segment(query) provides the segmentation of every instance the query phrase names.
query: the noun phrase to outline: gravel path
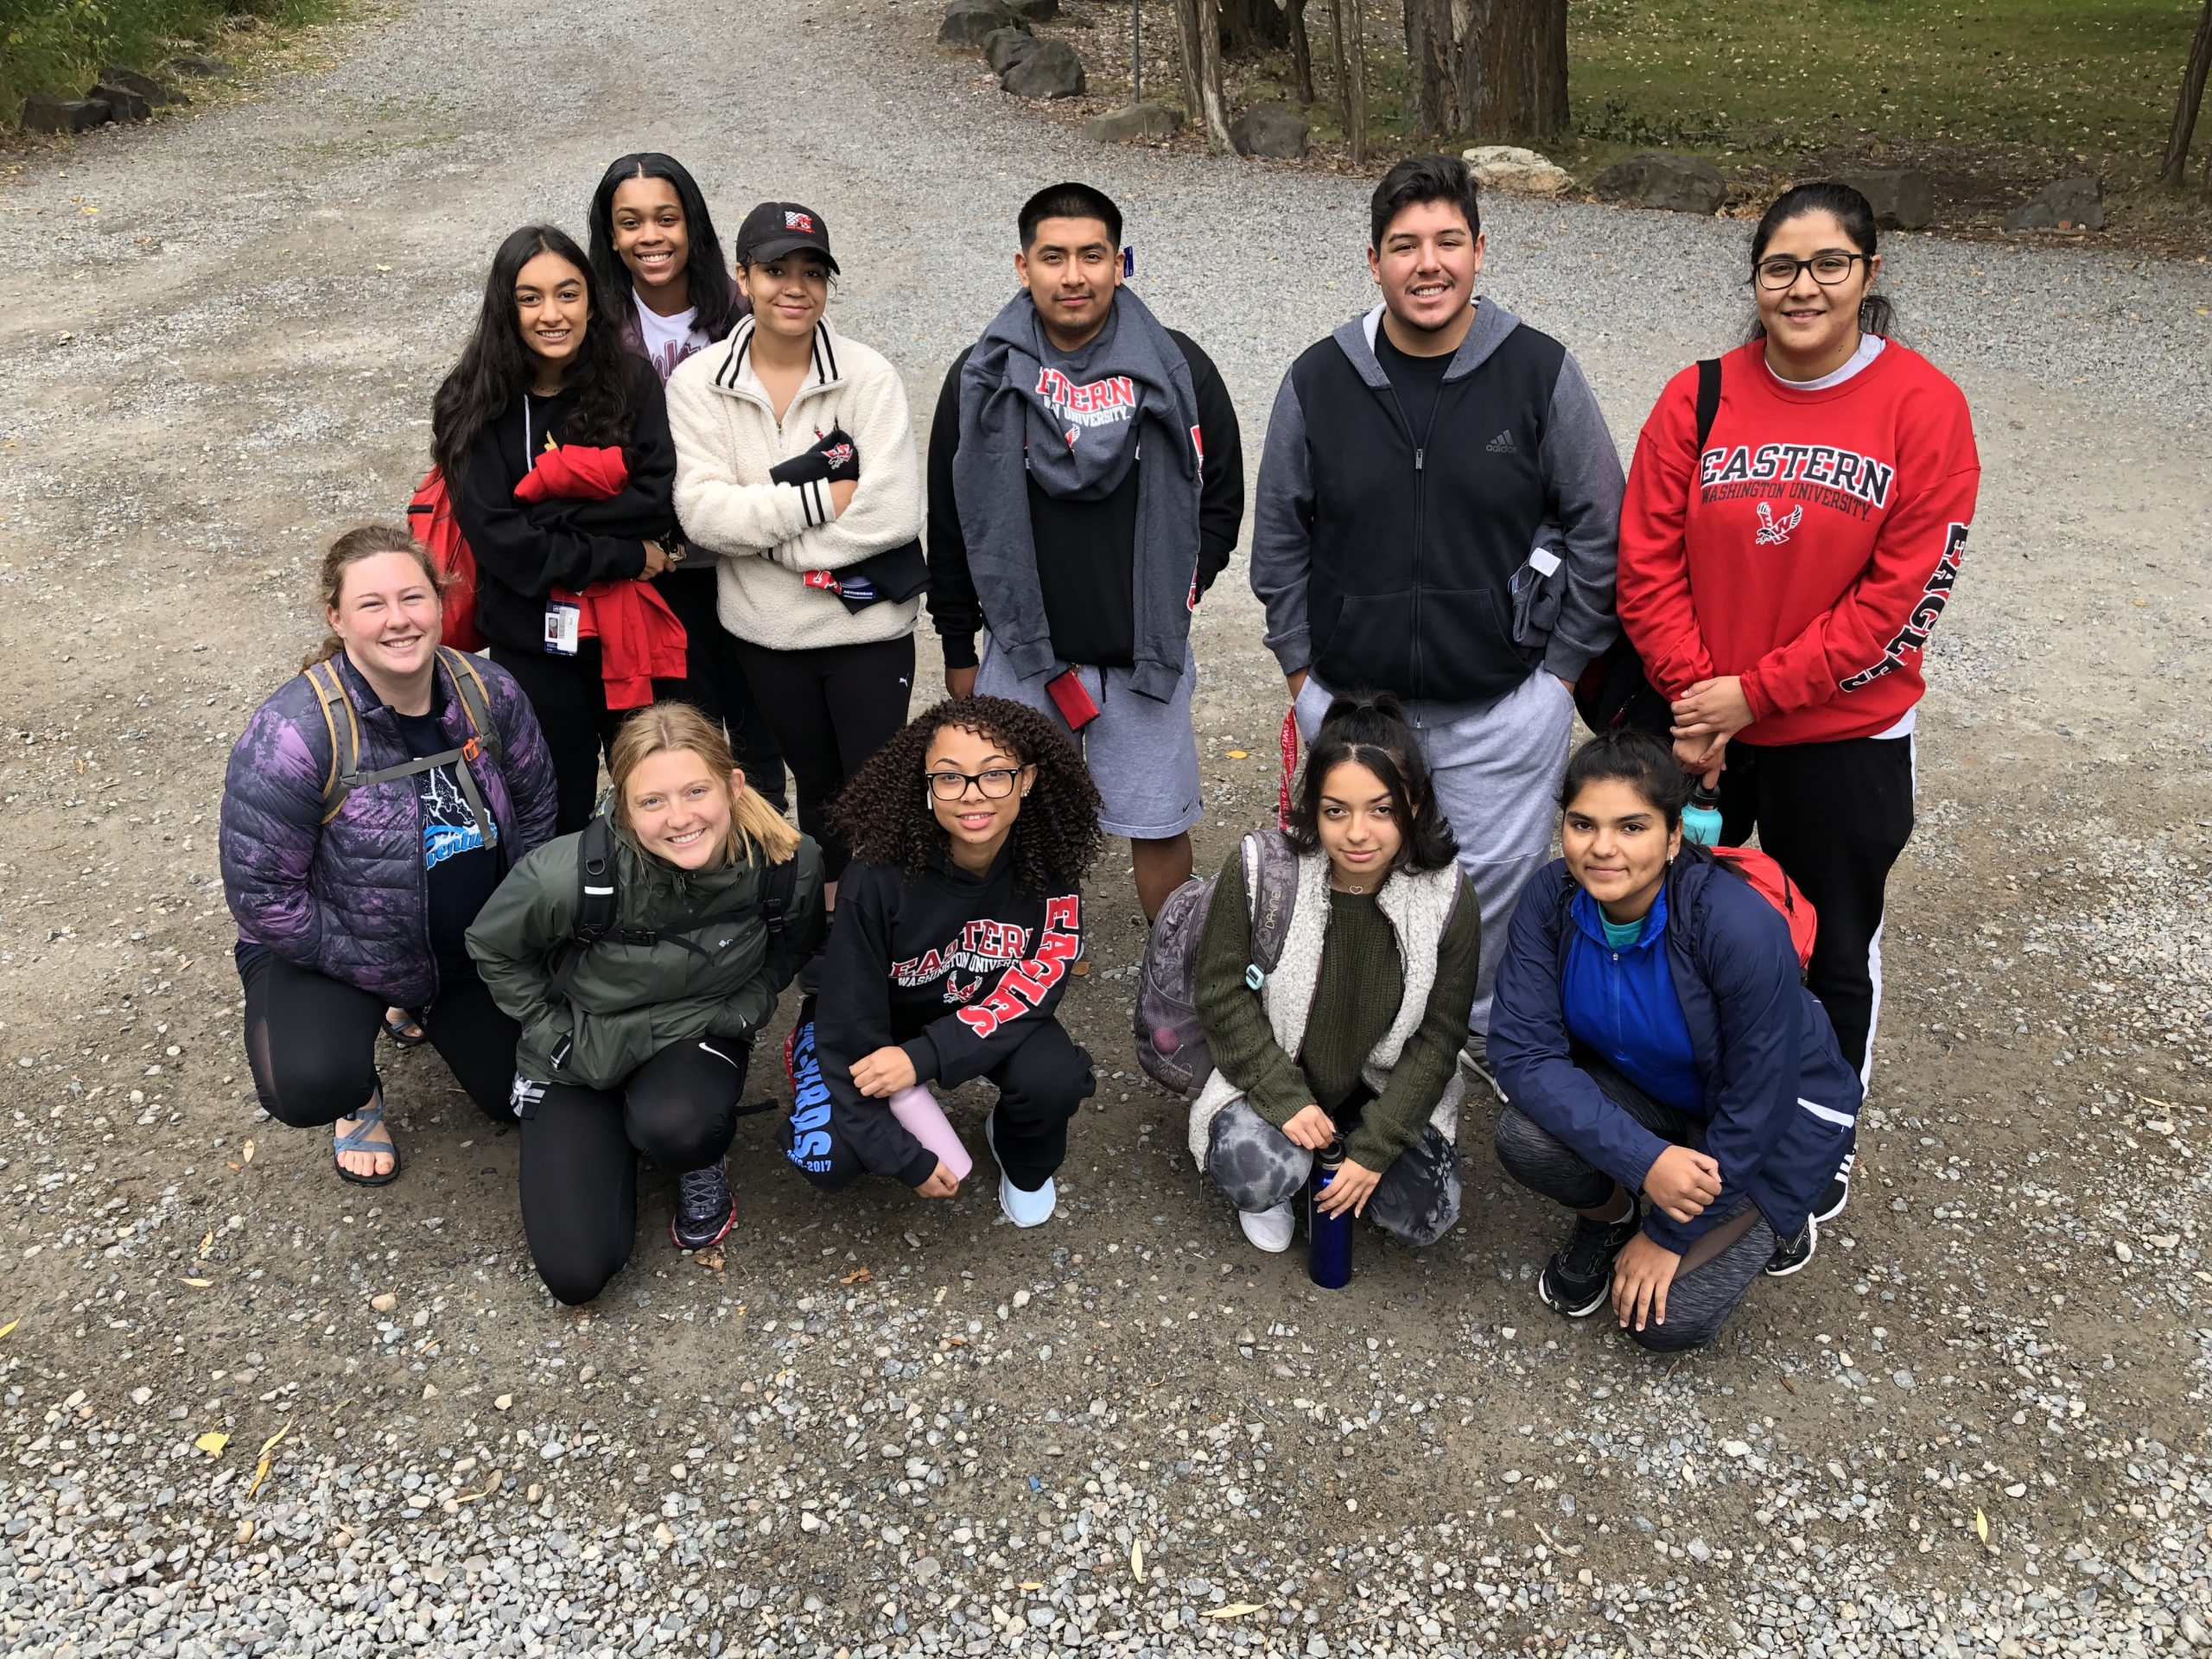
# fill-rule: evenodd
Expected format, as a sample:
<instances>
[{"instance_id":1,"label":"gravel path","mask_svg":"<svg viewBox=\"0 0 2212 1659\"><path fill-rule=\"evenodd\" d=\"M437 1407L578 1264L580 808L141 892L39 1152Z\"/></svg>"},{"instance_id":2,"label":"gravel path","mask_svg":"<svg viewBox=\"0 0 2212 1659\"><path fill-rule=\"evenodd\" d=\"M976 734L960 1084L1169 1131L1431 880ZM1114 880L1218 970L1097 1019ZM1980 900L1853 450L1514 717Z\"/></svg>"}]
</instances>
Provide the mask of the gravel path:
<instances>
[{"instance_id":1,"label":"gravel path","mask_svg":"<svg viewBox=\"0 0 2212 1659\"><path fill-rule=\"evenodd\" d=\"M467 324L486 250L525 216L569 222L607 156L651 143L689 158L726 220L762 195L804 199L829 217L846 268L839 316L904 368L917 409L1008 289L1014 208L1047 177L1080 172L1123 200L1147 299L1211 351L1257 443L1281 368L1364 296L1363 188L1285 169L1083 145L1062 119L1007 104L970 57L936 52L925 4L749 0L628 6L620 35L504 0L424 2L335 38L338 67L267 81L249 101L33 159L0 209L0 1649L11 1655L724 1654L2138 1655L2212 1649L2206 1192L2212 824L2204 785L2212 272L2202 265L1896 238L1891 271L1911 337L1955 369L1977 406L1989 477L1965 589L1944 622L1922 749L1923 826L1898 883L1882 1059L1854 1203L1809 1272L1758 1291L1714 1352L1661 1365L1541 1308L1530 1286L1556 1227L1470 1141L1467 1222L1426 1256L1364 1238L1353 1293L1313 1292L1296 1258L1256 1259L1192 1177L1172 1103L1121 1072L1136 931L1117 864L1101 873L1098 968L1069 1009L1110 1077L1078 1125L1059 1222L1016 1236L982 1190L932 1206L883 1190L824 1201L779 1171L757 1122L740 1142L741 1225L719 1267L683 1262L661 1243L669 1192L646 1179L637 1261L591 1311L563 1313L536 1287L515 1221L513 1137L490 1137L429 1058L388 1069L410 1167L388 1194L337 1187L321 1141L256 1120L244 1081L211 829L227 740L308 639L308 571L334 527L394 511L423 463L428 397ZM1498 200L1488 289L1578 350L1626 446L1665 375L1734 334L1742 226ZM1207 859L1266 809L1281 690L1236 571L1201 613ZM1074 0L1058 31L1094 54L1123 11Z\"/></svg>"}]
</instances>

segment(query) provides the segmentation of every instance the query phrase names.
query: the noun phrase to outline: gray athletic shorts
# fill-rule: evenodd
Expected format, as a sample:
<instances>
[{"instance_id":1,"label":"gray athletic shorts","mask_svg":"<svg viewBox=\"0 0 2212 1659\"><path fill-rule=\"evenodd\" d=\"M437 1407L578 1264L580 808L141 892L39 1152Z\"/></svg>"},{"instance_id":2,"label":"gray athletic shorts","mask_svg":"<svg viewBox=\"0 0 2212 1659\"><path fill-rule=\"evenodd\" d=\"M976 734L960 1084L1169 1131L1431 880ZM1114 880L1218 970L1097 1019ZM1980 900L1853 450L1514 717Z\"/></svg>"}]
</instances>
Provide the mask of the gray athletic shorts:
<instances>
[{"instance_id":1,"label":"gray athletic shorts","mask_svg":"<svg viewBox=\"0 0 2212 1659\"><path fill-rule=\"evenodd\" d=\"M1162 841L1186 832L1202 817L1202 791L1191 706L1197 673L1194 656L1186 641L1184 669L1171 700L1162 702L1134 691L1128 669L1084 666L1077 671L1101 713L1071 736L1101 796L1100 829L1112 837ZM1050 673L1024 682L1015 677L986 632L975 693L1006 698L1039 710L1064 733L1069 729L1046 689Z\"/></svg>"}]
</instances>

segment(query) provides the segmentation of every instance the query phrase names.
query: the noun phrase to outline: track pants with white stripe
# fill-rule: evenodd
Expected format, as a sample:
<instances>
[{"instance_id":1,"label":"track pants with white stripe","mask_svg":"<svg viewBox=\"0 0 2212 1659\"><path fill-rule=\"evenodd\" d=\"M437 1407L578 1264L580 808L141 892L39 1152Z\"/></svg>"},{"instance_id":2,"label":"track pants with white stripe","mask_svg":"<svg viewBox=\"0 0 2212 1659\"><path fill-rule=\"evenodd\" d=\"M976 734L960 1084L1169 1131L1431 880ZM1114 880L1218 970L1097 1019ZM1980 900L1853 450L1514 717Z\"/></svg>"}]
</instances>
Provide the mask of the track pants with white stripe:
<instances>
[{"instance_id":1,"label":"track pants with white stripe","mask_svg":"<svg viewBox=\"0 0 2212 1659\"><path fill-rule=\"evenodd\" d=\"M1772 747L1732 741L1721 780L1722 842L1739 846L1753 835L1812 903L1817 914L1817 938L1806 982L1827 1012L1846 1062L1867 1081L1881 988L1880 949L1886 880L1914 828L1914 738L1908 735Z\"/></svg>"}]
</instances>

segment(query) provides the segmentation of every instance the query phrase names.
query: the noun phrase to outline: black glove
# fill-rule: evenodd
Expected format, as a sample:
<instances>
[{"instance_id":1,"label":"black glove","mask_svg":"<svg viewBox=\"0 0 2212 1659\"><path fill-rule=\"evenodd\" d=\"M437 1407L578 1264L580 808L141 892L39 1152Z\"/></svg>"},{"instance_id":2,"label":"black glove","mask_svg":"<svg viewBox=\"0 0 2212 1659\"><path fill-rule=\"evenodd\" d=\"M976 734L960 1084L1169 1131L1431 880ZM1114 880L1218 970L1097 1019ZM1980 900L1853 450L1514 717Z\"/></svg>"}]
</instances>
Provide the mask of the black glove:
<instances>
[{"instance_id":1,"label":"black glove","mask_svg":"<svg viewBox=\"0 0 2212 1659\"><path fill-rule=\"evenodd\" d=\"M779 463L772 468L769 475L772 481L779 484L798 485L818 480L827 480L830 478L830 463L817 449L809 449Z\"/></svg>"},{"instance_id":2,"label":"black glove","mask_svg":"<svg viewBox=\"0 0 2212 1659\"><path fill-rule=\"evenodd\" d=\"M820 456L827 466L826 477L831 481L857 481L861 475L856 443L839 426L818 441L814 452Z\"/></svg>"}]
</instances>

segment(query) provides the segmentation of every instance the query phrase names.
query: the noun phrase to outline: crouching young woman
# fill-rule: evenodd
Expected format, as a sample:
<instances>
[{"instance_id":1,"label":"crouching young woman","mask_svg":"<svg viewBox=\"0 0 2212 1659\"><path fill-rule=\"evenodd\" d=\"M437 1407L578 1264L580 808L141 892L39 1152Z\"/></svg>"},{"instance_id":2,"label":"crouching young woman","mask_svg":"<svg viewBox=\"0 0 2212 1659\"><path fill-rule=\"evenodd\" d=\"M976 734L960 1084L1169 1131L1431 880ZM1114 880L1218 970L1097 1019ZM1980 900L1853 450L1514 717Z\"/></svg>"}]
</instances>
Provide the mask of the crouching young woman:
<instances>
[{"instance_id":1,"label":"crouching young woman","mask_svg":"<svg viewBox=\"0 0 2212 1659\"><path fill-rule=\"evenodd\" d=\"M637 1154L678 1177L671 1238L679 1249L700 1249L724 1237L735 1217L723 1160L734 1135L753 1037L821 936L822 874L819 851L747 787L720 728L685 703L658 703L635 714L617 735L610 761L612 807L582 831L553 842L520 865L486 905L468 934L468 947L493 998L521 1027L512 1099L521 1123L521 1207L532 1258L550 1291L571 1306L593 1300L627 1261L635 1238Z\"/></svg>"},{"instance_id":2,"label":"crouching young woman","mask_svg":"<svg viewBox=\"0 0 2212 1659\"><path fill-rule=\"evenodd\" d=\"M1315 735L1294 804L1287 848L1254 848L1260 855L1296 859L1296 890L1278 962L1255 984L1251 899L1241 856L1219 878L1199 944L1194 999L1216 1069L1191 1109L1192 1154L1231 1198L1246 1238L1264 1252L1287 1250L1295 1233L1294 1199L1308 1182L1316 1153L1341 1140L1344 1162L1318 1202L1325 1213L1369 1214L1385 1231L1416 1247L1435 1243L1458 1221L1462 1193L1455 1126L1465 1084L1457 1063L1481 957L1480 911L1456 862L1457 845L1436 802L1426 762L1396 698L1385 694L1334 699Z\"/></svg>"},{"instance_id":3,"label":"crouching young woman","mask_svg":"<svg viewBox=\"0 0 2212 1659\"><path fill-rule=\"evenodd\" d=\"M1572 757L1562 789L1562 857L1533 880L1516 910L1500 968L1488 1051L1506 1099L1494 1136L1500 1163L1517 1182L1576 1213L1568 1240L1538 1277L1539 1297L1566 1317L1584 1318L1610 1300L1620 1325L1644 1348L1672 1351L1702 1346L1718 1334L1763 1270L1781 1277L1804 1266L1818 1240L1811 1211L1853 1138L1862 1091L1819 1001L1806 987L1783 916L1734 868L1681 837L1681 813L1692 785L1661 739L1623 729L1593 737Z\"/></svg>"}]
</instances>

